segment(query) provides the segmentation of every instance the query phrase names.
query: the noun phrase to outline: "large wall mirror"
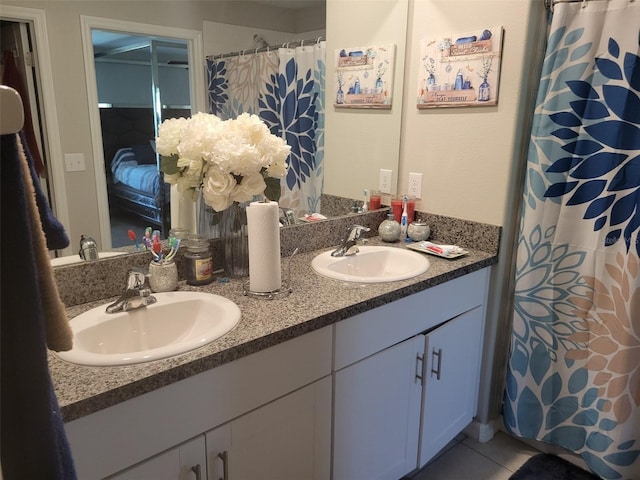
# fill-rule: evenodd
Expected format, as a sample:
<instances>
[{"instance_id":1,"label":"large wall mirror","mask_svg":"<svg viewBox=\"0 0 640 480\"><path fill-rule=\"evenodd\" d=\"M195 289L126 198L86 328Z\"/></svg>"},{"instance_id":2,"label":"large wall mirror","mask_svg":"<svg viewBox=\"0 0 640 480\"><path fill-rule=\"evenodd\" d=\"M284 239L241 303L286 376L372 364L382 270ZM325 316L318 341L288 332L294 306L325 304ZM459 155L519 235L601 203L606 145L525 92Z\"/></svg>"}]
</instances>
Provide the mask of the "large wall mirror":
<instances>
[{"instance_id":1,"label":"large wall mirror","mask_svg":"<svg viewBox=\"0 0 640 480\"><path fill-rule=\"evenodd\" d=\"M52 152L52 161L60 163L57 173L52 175L53 187L66 197L67 229L73 245L65 253L75 253L80 234L90 234L100 241L108 235L99 232L104 219L100 218L106 196L106 186L98 185L101 176L95 173L105 166L97 161L95 152L103 150L95 135L97 106L90 103L97 94L97 85L90 85L85 74L86 63L94 61L92 44L90 50L86 44L91 41L91 29L109 30L100 21L138 24L158 28L147 31L132 30L130 34L160 37L164 40L180 39L182 35L171 35L172 31L197 32L201 38L185 38L203 49L194 51L194 62L203 62L206 56L251 49L256 46L255 34L259 34L268 44L312 38L321 35L327 38L326 114L325 155L324 159L325 181L323 191L332 195L361 198L362 188L373 188L377 185L379 168L391 168L397 173L404 50L408 0L377 1L363 0L358 2L305 0L285 1L278 0L209 2L205 1L122 1L100 2L86 1L6 0L0 14L5 19L7 9L12 9L10 18L19 20L20 9L39 9L46 14L46 28L33 31L47 37L54 87L52 91L55 97L60 144ZM334 50L340 46L382 43L397 44L396 88L393 112L335 112L333 105L333 74ZM202 70L192 83L191 108L195 111L207 111L204 66ZM64 154L81 152L86 160L86 170L74 172L64 170ZM356 25L347 19L355 16L365 19ZM95 21L81 23L83 17ZM396 20L394 24L389 23L390 16Z\"/></svg>"}]
</instances>

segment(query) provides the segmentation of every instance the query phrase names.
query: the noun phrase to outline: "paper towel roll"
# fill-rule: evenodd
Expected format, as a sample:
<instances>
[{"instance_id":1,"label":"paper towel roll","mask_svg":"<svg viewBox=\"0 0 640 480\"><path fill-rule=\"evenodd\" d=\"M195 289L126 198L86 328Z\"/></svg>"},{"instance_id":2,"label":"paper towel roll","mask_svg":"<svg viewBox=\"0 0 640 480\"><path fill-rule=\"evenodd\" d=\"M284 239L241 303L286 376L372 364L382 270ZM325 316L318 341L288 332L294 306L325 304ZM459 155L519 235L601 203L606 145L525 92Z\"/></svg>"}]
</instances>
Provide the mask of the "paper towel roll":
<instances>
[{"instance_id":1,"label":"paper towel roll","mask_svg":"<svg viewBox=\"0 0 640 480\"><path fill-rule=\"evenodd\" d=\"M271 292L281 288L281 267L280 244L279 209L277 202L252 202L247 209L247 217L249 260L250 291L257 292Z\"/></svg>"}]
</instances>

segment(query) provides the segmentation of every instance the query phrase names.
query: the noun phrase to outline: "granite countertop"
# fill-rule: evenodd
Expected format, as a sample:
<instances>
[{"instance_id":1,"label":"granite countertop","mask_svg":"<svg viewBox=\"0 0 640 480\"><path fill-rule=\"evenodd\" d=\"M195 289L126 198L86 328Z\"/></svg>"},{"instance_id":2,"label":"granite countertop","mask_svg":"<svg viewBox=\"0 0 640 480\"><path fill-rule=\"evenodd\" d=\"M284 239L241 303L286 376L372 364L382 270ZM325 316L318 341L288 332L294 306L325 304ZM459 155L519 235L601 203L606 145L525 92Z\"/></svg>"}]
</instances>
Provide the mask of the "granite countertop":
<instances>
[{"instance_id":1,"label":"granite countertop","mask_svg":"<svg viewBox=\"0 0 640 480\"><path fill-rule=\"evenodd\" d=\"M187 353L161 360L136 365L111 367L91 367L75 365L63 361L49 353L49 365L56 393L64 420L68 422L256 352L312 331L496 263L498 254L469 249L469 254L452 260L429 255L431 266L427 272L411 279L389 283L369 284L347 283L320 276L312 270L311 259L325 249L295 255L292 261L292 293L287 297L271 300L255 298L243 295L243 279L233 279L227 283L214 282L204 287L193 287L181 282L178 290L203 291L220 295L230 299L238 305L242 314L241 320L234 329L214 342ZM69 319L85 311L108 302L111 298L67 308ZM372 239L371 244L379 244L379 239Z\"/></svg>"}]
</instances>

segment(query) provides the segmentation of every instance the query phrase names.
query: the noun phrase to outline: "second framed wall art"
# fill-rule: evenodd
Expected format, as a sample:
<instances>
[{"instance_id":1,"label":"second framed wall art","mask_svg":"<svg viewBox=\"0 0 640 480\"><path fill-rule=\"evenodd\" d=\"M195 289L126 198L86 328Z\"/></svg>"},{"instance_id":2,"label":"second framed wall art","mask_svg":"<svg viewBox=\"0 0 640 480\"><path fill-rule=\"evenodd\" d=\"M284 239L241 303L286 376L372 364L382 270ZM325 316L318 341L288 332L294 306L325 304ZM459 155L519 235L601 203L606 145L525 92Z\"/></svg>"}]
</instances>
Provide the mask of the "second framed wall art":
<instances>
[{"instance_id":1,"label":"second framed wall art","mask_svg":"<svg viewBox=\"0 0 640 480\"><path fill-rule=\"evenodd\" d=\"M464 33L454 34L437 39L424 40L421 45L417 100L417 108L489 106L497 104L503 35L503 27L495 26Z\"/></svg>"}]
</instances>

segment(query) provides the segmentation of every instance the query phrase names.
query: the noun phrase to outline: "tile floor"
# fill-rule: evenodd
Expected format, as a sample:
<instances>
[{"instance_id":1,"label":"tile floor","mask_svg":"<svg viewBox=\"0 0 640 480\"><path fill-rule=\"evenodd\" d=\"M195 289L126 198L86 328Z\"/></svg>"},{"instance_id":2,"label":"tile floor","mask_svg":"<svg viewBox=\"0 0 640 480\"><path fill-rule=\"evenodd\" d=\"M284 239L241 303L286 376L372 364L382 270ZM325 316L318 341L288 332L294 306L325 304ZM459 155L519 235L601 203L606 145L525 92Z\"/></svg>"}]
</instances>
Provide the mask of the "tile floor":
<instances>
[{"instance_id":1,"label":"tile floor","mask_svg":"<svg viewBox=\"0 0 640 480\"><path fill-rule=\"evenodd\" d=\"M507 480L528 458L541 452L500 431L498 431L492 440L484 444L476 442L468 437L460 435L434 460L413 476L410 480Z\"/></svg>"}]
</instances>

